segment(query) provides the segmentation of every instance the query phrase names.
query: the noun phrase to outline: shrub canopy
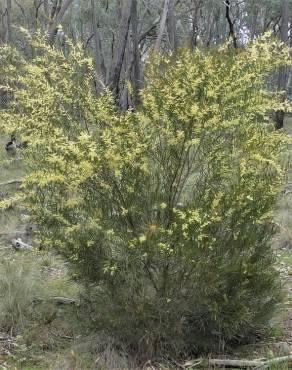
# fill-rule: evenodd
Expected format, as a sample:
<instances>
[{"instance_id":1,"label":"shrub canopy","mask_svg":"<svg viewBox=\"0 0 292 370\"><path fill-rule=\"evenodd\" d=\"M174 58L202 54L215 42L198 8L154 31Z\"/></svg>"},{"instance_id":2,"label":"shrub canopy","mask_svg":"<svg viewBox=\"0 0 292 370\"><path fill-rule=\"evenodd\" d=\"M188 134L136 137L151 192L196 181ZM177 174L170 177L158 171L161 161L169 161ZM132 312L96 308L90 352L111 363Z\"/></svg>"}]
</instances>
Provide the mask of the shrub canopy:
<instances>
[{"instance_id":1,"label":"shrub canopy","mask_svg":"<svg viewBox=\"0 0 292 370\"><path fill-rule=\"evenodd\" d=\"M278 97L266 89L266 77L271 71L289 60L289 51L280 43L265 36L243 50L232 51L227 45L217 50L191 52L183 49L174 57L154 55L148 63L144 87L141 93L141 106L135 111L120 112L115 108L114 99L108 91L97 97L94 90L92 60L84 56L81 46L71 47L67 56L49 47L40 39L29 40L36 52L32 62L10 55L16 53L5 47L0 48L0 73L6 75L5 89L10 89L12 98L9 105L0 110L1 129L8 133L15 132L30 144L19 154L25 160L26 172L19 197L39 226L40 239L43 245L54 247L70 261L78 278L89 285L95 305L95 326L109 332L135 351L142 350L146 357L158 353L174 353L207 348L241 337L263 324L279 300L279 287L270 241L273 231L269 223L283 175L279 160L285 144L283 133L273 131L268 116L269 112L285 107Z\"/></svg>"}]
</instances>

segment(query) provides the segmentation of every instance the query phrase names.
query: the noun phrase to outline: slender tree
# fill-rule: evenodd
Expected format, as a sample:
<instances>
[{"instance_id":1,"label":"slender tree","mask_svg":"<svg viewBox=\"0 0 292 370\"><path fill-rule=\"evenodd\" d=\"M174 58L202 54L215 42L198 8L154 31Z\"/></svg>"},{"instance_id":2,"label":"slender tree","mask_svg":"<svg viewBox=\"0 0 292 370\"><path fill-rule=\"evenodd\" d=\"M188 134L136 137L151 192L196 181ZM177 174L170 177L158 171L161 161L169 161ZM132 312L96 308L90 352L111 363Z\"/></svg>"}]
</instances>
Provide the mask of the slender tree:
<instances>
[{"instance_id":1,"label":"slender tree","mask_svg":"<svg viewBox=\"0 0 292 370\"><path fill-rule=\"evenodd\" d=\"M171 0L168 13L167 22L167 29L170 47L174 52L177 48L177 36L176 23L175 4L175 0Z\"/></svg>"},{"instance_id":2,"label":"slender tree","mask_svg":"<svg viewBox=\"0 0 292 370\"><path fill-rule=\"evenodd\" d=\"M234 24L234 20L233 22L231 18L230 11L231 5L229 0L226 0L225 3L226 7L226 11L225 15L229 26L229 38L231 38L232 39L234 48L237 48L237 38L235 33Z\"/></svg>"},{"instance_id":3,"label":"slender tree","mask_svg":"<svg viewBox=\"0 0 292 370\"><path fill-rule=\"evenodd\" d=\"M160 21L158 34L157 37L154 48L155 53L156 52L158 52L160 48L164 32L165 32L167 17L169 9L170 4L170 0L164 0L164 4L162 13Z\"/></svg>"},{"instance_id":4,"label":"slender tree","mask_svg":"<svg viewBox=\"0 0 292 370\"><path fill-rule=\"evenodd\" d=\"M11 21L11 15L12 7L11 0L6 0L6 34L5 41L8 43L12 42L11 41L12 28Z\"/></svg>"},{"instance_id":5,"label":"slender tree","mask_svg":"<svg viewBox=\"0 0 292 370\"><path fill-rule=\"evenodd\" d=\"M191 11L190 9L191 17L191 29L189 37L190 41L190 46L191 50L193 50L197 47L197 43L199 27L198 22L199 18L198 16L201 5L201 0L198 0L194 2L194 7Z\"/></svg>"},{"instance_id":6,"label":"slender tree","mask_svg":"<svg viewBox=\"0 0 292 370\"><path fill-rule=\"evenodd\" d=\"M132 32L133 54L133 70L132 77L133 90L133 95L134 105L138 104L139 100L139 93L141 78L141 61L139 48L138 31L137 7L137 0L133 0L131 15L131 28Z\"/></svg>"},{"instance_id":7,"label":"slender tree","mask_svg":"<svg viewBox=\"0 0 292 370\"><path fill-rule=\"evenodd\" d=\"M281 20L280 37L283 42L288 42L289 20L289 5L288 0L282 0L281 13ZM286 67L281 67L280 69L279 67L278 80L278 90L281 91L285 91L283 98L284 101L286 94L288 75L288 68ZM284 111L280 110L276 112L276 123L275 125L277 129L279 129L283 128L284 124Z\"/></svg>"},{"instance_id":8,"label":"slender tree","mask_svg":"<svg viewBox=\"0 0 292 370\"><path fill-rule=\"evenodd\" d=\"M119 84L122 67L125 53L130 22L132 5L133 0L125 0L121 2L121 9L120 7L121 15L121 20L120 25L117 32L116 39L113 56L108 79L108 84L110 88L113 92L116 97L118 97L119 88Z\"/></svg>"},{"instance_id":9,"label":"slender tree","mask_svg":"<svg viewBox=\"0 0 292 370\"><path fill-rule=\"evenodd\" d=\"M49 6L49 2L48 0L44 0L43 2L44 14L45 18L45 22L46 26L49 21L50 17Z\"/></svg>"},{"instance_id":10,"label":"slender tree","mask_svg":"<svg viewBox=\"0 0 292 370\"><path fill-rule=\"evenodd\" d=\"M106 75L106 70L102 49L101 38L100 33L98 29L98 27L96 15L95 0L91 0L91 5L92 23L92 27L94 38L94 51L96 70L99 77L103 80L105 79Z\"/></svg>"},{"instance_id":11,"label":"slender tree","mask_svg":"<svg viewBox=\"0 0 292 370\"><path fill-rule=\"evenodd\" d=\"M48 32L49 38L49 43L52 45L54 41L55 36L58 25L62 20L64 15L71 4L72 4L73 0L65 0L62 4L62 6L60 1L59 6L58 8L58 3L56 0L55 2L52 9L51 18Z\"/></svg>"},{"instance_id":12,"label":"slender tree","mask_svg":"<svg viewBox=\"0 0 292 370\"><path fill-rule=\"evenodd\" d=\"M2 3L0 0L0 15L1 27L0 42L3 43L5 42L6 29L5 24L5 8L4 8Z\"/></svg>"}]
</instances>

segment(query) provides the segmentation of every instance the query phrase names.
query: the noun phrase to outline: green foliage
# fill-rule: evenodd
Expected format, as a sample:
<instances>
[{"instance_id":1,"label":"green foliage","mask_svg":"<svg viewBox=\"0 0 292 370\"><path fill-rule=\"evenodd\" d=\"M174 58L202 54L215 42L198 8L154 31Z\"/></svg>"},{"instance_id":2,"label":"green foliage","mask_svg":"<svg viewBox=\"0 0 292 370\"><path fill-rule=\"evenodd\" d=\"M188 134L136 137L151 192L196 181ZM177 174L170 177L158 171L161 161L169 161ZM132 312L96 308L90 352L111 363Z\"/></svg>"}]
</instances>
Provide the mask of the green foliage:
<instances>
[{"instance_id":1,"label":"green foliage","mask_svg":"<svg viewBox=\"0 0 292 370\"><path fill-rule=\"evenodd\" d=\"M118 112L108 91L97 97L92 82L93 68L91 59L84 57L81 46L71 47L67 56L37 40L30 40L36 52L33 61L24 62L20 69L10 105L1 111L0 119L3 130L16 132L30 144L23 153L27 173L23 179L21 199L30 213L31 218L39 224L42 243L55 248L70 261L76 275L88 288L95 328L106 331L131 350L142 354L146 358L159 353L179 354L200 349L208 349L246 335L266 321L279 300L279 283L270 242L273 231L269 223L283 176L280 161L285 142L284 134L272 130L267 113L286 105L265 89L265 77L270 71L289 60L289 52L282 44L265 36L244 50L235 51L226 46L214 51L191 53L184 49L174 58L154 56L147 67L146 84L141 94L142 104L137 111ZM5 73L7 65L1 64L0 73Z\"/></svg>"}]
</instances>

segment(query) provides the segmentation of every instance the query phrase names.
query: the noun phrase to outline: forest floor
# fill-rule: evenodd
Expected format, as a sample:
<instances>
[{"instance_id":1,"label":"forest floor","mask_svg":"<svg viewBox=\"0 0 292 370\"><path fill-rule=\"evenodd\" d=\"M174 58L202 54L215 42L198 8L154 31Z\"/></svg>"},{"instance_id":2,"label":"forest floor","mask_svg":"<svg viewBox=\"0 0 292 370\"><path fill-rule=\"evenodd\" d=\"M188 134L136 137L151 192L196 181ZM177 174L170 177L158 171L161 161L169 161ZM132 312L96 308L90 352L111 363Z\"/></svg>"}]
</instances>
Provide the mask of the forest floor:
<instances>
[{"instance_id":1,"label":"forest floor","mask_svg":"<svg viewBox=\"0 0 292 370\"><path fill-rule=\"evenodd\" d=\"M82 288L71 279L65 262L58 256L51 252L38 250L16 251L11 247L11 240L17 238L29 244L37 244L33 231L27 223L24 211L15 206L0 214L0 369L36 370L41 369L63 370L110 369L127 369L132 367L123 354L117 353L103 343L103 352L99 351L101 340L83 323L82 310L78 303L78 298ZM279 233L274 241L275 249L286 295L285 303L281 305L271 324L270 334L264 339L255 338L254 343L242 346L231 353L215 354L221 358L271 358L291 354L292 348L292 171L287 176L287 181L278 204L275 221L279 228ZM15 191L16 184L2 185L6 182L19 179L23 171L21 161L16 159L13 163L6 163L6 155L4 147L5 138L0 143L0 200L5 198ZM285 122L285 130L292 135L292 117L288 117ZM161 365L161 370L169 367ZM149 364L148 369L155 369ZM289 369L285 366L280 369Z\"/></svg>"}]
</instances>

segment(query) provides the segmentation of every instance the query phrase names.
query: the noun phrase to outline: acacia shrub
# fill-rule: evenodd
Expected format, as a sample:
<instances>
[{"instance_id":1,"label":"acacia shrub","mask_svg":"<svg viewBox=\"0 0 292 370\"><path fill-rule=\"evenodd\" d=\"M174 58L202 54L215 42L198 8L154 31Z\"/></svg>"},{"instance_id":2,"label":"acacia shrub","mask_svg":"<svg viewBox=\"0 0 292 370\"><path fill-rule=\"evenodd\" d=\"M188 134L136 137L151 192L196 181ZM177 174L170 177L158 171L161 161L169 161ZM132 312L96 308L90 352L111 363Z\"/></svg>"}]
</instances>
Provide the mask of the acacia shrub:
<instances>
[{"instance_id":1,"label":"acacia shrub","mask_svg":"<svg viewBox=\"0 0 292 370\"><path fill-rule=\"evenodd\" d=\"M113 96L107 91L96 97L92 84L93 62L84 56L81 46L72 47L66 57L58 50L49 48L39 39L30 40L37 52L34 59L24 63L9 106L1 110L2 130L19 132L31 145L23 152L27 173L23 180L20 198L39 227L41 243L58 250L70 262L76 277L87 286L92 310L90 314L96 328L107 332L130 350L147 358L160 354L179 354L209 349L243 337L266 322L279 301L279 279L274 267L275 260L270 242L273 231L270 225L273 209L282 180L280 159L285 143L283 133L272 130L268 121L268 112L286 105L265 88L265 77L275 68L289 61L289 51L283 45L265 36L244 50L235 51L226 46L215 51L183 50L174 57L154 56L148 64L144 87L141 93L141 106L135 111L120 112L115 108Z\"/></svg>"}]
</instances>

